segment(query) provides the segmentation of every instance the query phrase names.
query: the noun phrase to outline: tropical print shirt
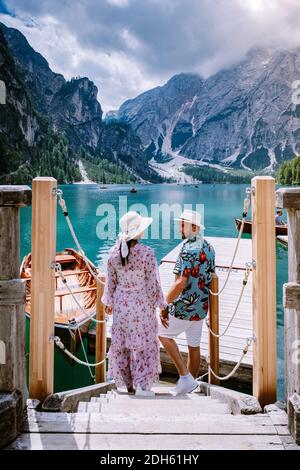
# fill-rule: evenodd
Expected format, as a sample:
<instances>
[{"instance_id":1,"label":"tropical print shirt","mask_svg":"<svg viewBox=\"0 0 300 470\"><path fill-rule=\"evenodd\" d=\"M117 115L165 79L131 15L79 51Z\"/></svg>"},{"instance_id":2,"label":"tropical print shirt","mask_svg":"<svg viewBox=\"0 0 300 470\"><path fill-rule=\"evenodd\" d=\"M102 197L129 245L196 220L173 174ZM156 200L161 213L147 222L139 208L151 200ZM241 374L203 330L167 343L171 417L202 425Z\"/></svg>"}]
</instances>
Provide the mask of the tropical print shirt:
<instances>
[{"instance_id":1,"label":"tropical print shirt","mask_svg":"<svg viewBox=\"0 0 300 470\"><path fill-rule=\"evenodd\" d=\"M186 240L183 244L173 270L174 274L182 275L188 278L186 286L180 295L169 307L169 313L180 319L194 321L198 321L205 318L208 312L209 296L209 285L211 281L212 274L215 270L215 252L212 246L198 234L193 238Z\"/></svg>"}]
</instances>

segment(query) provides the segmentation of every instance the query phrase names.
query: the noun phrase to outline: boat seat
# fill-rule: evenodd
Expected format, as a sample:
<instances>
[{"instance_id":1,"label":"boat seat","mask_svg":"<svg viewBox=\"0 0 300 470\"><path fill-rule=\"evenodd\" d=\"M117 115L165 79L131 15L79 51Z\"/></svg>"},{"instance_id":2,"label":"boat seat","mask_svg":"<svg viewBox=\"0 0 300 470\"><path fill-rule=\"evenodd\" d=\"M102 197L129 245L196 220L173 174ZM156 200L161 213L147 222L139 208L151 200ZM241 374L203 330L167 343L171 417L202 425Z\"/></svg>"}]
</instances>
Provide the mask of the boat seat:
<instances>
[{"instance_id":1,"label":"boat seat","mask_svg":"<svg viewBox=\"0 0 300 470\"><path fill-rule=\"evenodd\" d=\"M83 273L88 273L91 271L87 270L67 270L63 271L64 276L66 277L74 275L85 274ZM28 272L26 274L25 272L25 277L22 279L26 279L26 281L31 281L31 274L30 276ZM55 273L55 278L60 277L60 275L59 273Z\"/></svg>"},{"instance_id":2,"label":"boat seat","mask_svg":"<svg viewBox=\"0 0 300 470\"><path fill-rule=\"evenodd\" d=\"M77 261L75 257L72 255L67 254L67 255L62 254L58 254L55 259L57 263L63 264L68 263L75 262Z\"/></svg>"},{"instance_id":3,"label":"boat seat","mask_svg":"<svg viewBox=\"0 0 300 470\"><path fill-rule=\"evenodd\" d=\"M87 292L96 291L97 289L97 287L82 287L80 288L71 289L73 294L78 294ZM55 297L60 297L68 295L72 295L71 294L68 290L57 290L55 293ZM31 298L30 294L29 296L26 296L26 301L30 300Z\"/></svg>"},{"instance_id":4,"label":"boat seat","mask_svg":"<svg viewBox=\"0 0 300 470\"><path fill-rule=\"evenodd\" d=\"M72 289L72 293L75 294L83 293L97 290L97 287L80 287L78 288ZM71 293L67 290L63 289L65 290L58 290L55 292L55 296L58 297L67 295L71 295Z\"/></svg>"},{"instance_id":5,"label":"boat seat","mask_svg":"<svg viewBox=\"0 0 300 470\"><path fill-rule=\"evenodd\" d=\"M78 269L80 270L70 270L62 271L64 276L78 275L82 273L89 273L89 270L82 270ZM58 272L57 274L56 272L56 276L59 276Z\"/></svg>"}]
</instances>

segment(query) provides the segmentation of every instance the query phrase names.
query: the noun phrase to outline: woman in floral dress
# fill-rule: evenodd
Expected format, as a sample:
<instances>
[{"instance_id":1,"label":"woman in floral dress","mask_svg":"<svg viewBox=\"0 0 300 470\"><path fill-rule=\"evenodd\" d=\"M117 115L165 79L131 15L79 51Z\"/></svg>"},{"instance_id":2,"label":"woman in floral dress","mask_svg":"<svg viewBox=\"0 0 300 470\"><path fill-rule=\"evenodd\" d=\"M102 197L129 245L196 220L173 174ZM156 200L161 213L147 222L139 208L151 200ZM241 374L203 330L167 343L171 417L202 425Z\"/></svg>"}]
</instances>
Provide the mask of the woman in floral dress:
<instances>
[{"instance_id":1,"label":"woman in floral dress","mask_svg":"<svg viewBox=\"0 0 300 470\"><path fill-rule=\"evenodd\" d=\"M136 395L154 396L151 386L158 380L161 371L160 360L160 347L158 337L158 326L156 314L156 308L165 308L167 304L164 299L160 283L156 258L153 250L139 241L144 231L151 223L153 219L140 216L137 212L131 211L126 214L120 219L121 233L115 245L110 251L107 268L107 278L102 301L106 307L106 313L113 313L113 321L109 354L109 372L118 387L126 386L129 393L135 391Z\"/></svg>"}]
</instances>

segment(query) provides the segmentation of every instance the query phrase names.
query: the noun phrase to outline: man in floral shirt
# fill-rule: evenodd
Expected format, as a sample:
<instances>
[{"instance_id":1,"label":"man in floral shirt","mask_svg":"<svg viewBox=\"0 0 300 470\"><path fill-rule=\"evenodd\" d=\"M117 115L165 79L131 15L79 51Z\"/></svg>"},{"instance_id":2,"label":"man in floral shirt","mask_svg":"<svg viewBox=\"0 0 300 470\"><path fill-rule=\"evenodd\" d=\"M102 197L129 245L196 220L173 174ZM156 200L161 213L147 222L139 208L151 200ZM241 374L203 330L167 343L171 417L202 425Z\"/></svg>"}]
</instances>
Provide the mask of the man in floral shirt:
<instances>
[{"instance_id":1,"label":"man in floral shirt","mask_svg":"<svg viewBox=\"0 0 300 470\"><path fill-rule=\"evenodd\" d=\"M168 308L161 311L161 323L159 333L160 340L177 367L180 378L173 393L177 395L188 393L195 389L197 385L196 379L200 365L200 345L203 321L208 312L209 292L209 287L215 267L215 253L213 248L200 234L202 227L200 214L194 211L185 210L179 220L182 238L186 239L182 246L174 268L175 280L170 289L167 296ZM186 367L174 338L185 332L188 345L188 363Z\"/></svg>"}]
</instances>

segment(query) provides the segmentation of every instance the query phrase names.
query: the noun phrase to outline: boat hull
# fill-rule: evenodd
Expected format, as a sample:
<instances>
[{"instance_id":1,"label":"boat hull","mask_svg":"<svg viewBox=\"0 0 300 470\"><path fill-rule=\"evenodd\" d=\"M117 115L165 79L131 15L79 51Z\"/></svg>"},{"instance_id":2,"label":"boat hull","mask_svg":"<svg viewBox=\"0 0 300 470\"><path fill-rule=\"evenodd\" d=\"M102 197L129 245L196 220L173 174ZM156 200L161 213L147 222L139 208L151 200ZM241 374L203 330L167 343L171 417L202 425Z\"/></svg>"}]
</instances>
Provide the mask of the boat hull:
<instances>
[{"instance_id":1,"label":"boat hull","mask_svg":"<svg viewBox=\"0 0 300 470\"><path fill-rule=\"evenodd\" d=\"M81 334L85 334L88 331L90 322L95 313L96 305L97 291L96 280L89 270L86 262L80 253L73 249L68 248L56 254L56 262L60 263L67 283L73 292L75 297L85 313L81 310L58 274L55 274L55 302L54 321L55 331L61 336L73 337L78 343L78 333L77 328L79 324ZM20 270L20 277L26 281L26 296L25 309L26 315L30 320L31 308L31 252L23 260ZM96 272L96 267L90 263L92 269Z\"/></svg>"},{"instance_id":2,"label":"boat hull","mask_svg":"<svg viewBox=\"0 0 300 470\"><path fill-rule=\"evenodd\" d=\"M276 236L281 235L287 235L288 229L287 231L287 226L283 226L277 225L275 226L276 232ZM243 232L243 233L250 234L252 233L252 222L250 221L245 221ZM235 221L238 232L239 231L242 221L241 219L236 218Z\"/></svg>"}]
</instances>

